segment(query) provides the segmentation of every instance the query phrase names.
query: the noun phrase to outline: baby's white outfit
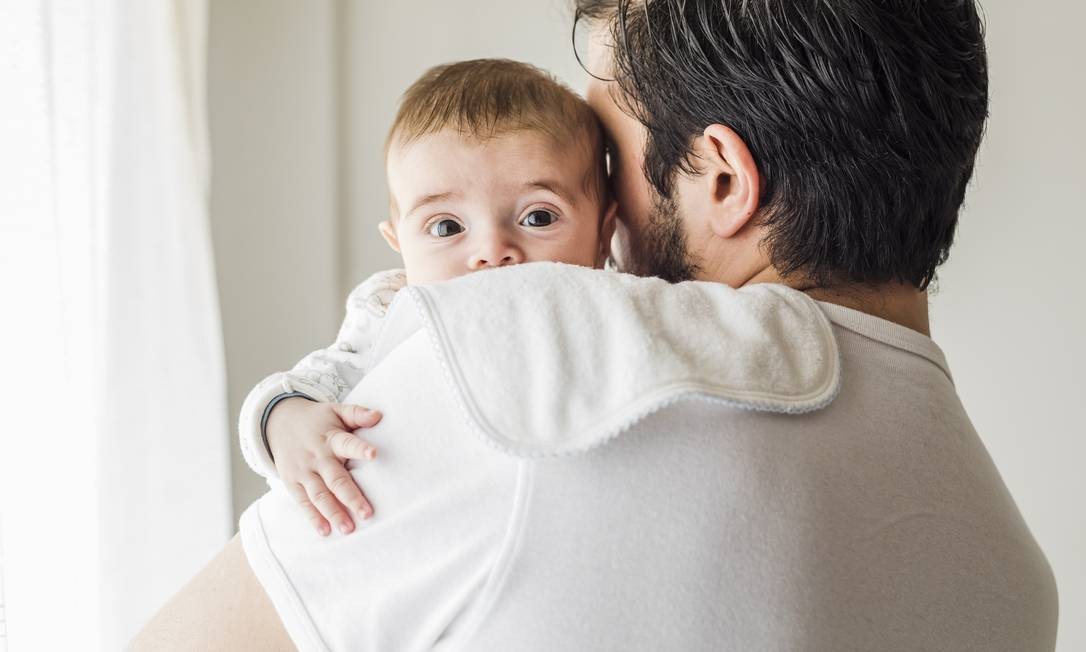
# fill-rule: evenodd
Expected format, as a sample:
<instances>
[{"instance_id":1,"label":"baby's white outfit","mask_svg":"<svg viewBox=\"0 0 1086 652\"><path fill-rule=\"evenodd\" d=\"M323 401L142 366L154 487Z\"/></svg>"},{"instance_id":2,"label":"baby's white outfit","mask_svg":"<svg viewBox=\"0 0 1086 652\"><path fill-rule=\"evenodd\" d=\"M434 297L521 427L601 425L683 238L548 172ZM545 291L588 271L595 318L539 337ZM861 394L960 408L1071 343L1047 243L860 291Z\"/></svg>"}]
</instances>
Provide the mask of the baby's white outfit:
<instances>
[{"instance_id":1,"label":"baby's white outfit","mask_svg":"<svg viewBox=\"0 0 1086 652\"><path fill-rule=\"evenodd\" d=\"M769 283L735 290L722 284L668 282L551 263L531 263L399 291L373 348L374 366L343 401L380 408L385 418L365 434L381 451L379 458L346 465L376 509L352 534L320 537L278 481L240 517L241 538L248 561L300 651L808 650L1053 650L1058 606L1052 572L959 401L945 358L931 339L904 327Z\"/></svg>"},{"instance_id":2,"label":"baby's white outfit","mask_svg":"<svg viewBox=\"0 0 1086 652\"><path fill-rule=\"evenodd\" d=\"M346 300L346 315L334 343L330 346L313 352L302 359L289 372L277 372L264 379L247 395L240 412L238 425L241 451L246 462L257 473L269 479L277 476L275 465L265 444L262 428L268 406L279 396L285 394L300 394L319 402L340 402L359 382L373 363L369 358L386 312L396 293L406 285L406 275L403 269L391 269L374 274L354 289Z\"/></svg>"}]
</instances>

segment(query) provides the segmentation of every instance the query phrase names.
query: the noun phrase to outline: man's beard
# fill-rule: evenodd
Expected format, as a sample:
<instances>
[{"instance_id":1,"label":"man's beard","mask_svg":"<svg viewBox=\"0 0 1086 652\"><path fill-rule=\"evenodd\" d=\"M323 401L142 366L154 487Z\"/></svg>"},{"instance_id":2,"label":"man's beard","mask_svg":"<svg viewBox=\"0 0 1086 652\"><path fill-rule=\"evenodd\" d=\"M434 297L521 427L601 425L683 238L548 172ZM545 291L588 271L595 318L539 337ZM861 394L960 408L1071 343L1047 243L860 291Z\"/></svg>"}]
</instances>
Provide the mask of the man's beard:
<instances>
[{"instance_id":1,"label":"man's beard","mask_svg":"<svg viewBox=\"0 0 1086 652\"><path fill-rule=\"evenodd\" d=\"M675 201L653 192L653 202L646 228L640 233L628 233L620 267L621 271L643 276L655 276L667 281L675 283L694 279L699 269L698 265L688 251L682 217Z\"/></svg>"}]
</instances>

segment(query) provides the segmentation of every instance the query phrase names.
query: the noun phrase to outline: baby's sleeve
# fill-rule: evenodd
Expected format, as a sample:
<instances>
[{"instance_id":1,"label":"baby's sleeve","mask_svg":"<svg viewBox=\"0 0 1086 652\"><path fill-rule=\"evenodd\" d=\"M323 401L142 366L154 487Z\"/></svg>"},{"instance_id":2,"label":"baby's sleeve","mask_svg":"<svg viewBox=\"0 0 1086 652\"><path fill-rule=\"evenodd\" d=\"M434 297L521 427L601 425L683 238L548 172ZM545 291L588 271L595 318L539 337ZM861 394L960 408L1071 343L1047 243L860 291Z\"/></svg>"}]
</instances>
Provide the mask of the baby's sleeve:
<instances>
[{"instance_id":1,"label":"baby's sleeve","mask_svg":"<svg viewBox=\"0 0 1086 652\"><path fill-rule=\"evenodd\" d=\"M266 478L276 478L275 465L265 443L263 428L264 414L275 399L284 394L298 394L318 402L339 402L360 381L367 371L367 358L375 342L387 310L397 292L407 284L404 270L394 269L375 273L351 292L346 303L346 316L333 345L308 354L288 372L276 372L263 380L247 395L240 412L238 426L241 452L248 465L257 473Z\"/></svg>"}]
</instances>

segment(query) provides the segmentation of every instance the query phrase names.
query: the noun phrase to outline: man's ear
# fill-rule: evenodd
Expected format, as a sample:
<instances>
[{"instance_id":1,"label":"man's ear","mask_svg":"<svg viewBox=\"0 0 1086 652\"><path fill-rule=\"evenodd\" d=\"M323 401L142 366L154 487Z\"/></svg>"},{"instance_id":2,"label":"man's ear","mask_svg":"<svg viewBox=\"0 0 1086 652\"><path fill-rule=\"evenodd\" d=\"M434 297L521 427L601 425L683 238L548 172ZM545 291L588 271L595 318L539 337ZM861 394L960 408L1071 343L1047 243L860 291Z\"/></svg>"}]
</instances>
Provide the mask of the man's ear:
<instances>
[{"instance_id":1,"label":"man's ear","mask_svg":"<svg viewBox=\"0 0 1086 652\"><path fill-rule=\"evenodd\" d=\"M729 127L719 124L714 124L707 127L700 138L695 141L695 149L706 190L710 195L708 199L710 227L715 234L722 238L730 238L747 225L759 208L761 184L759 170L745 142Z\"/></svg>"},{"instance_id":2,"label":"man's ear","mask_svg":"<svg viewBox=\"0 0 1086 652\"><path fill-rule=\"evenodd\" d=\"M600 225L599 248L597 263L597 268L603 268L606 261L610 254L610 249L611 241L615 231L616 226L617 208L617 201L612 198L604 212Z\"/></svg>"},{"instance_id":3,"label":"man's ear","mask_svg":"<svg viewBox=\"0 0 1086 652\"><path fill-rule=\"evenodd\" d=\"M378 226L380 232L382 236L388 244L396 253L400 253L400 247L395 229L390 220L383 220Z\"/></svg>"}]
</instances>

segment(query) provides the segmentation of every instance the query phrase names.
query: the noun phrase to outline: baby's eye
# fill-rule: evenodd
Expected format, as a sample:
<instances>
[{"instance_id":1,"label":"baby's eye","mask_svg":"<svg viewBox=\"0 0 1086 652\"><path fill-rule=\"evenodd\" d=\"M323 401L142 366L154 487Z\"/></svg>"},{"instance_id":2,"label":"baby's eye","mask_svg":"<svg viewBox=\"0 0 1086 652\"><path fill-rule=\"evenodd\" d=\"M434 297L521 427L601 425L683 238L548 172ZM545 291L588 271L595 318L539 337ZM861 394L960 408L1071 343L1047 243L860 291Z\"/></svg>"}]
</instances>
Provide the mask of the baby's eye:
<instances>
[{"instance_id":1,"label":"baby's eye","mask_svg":"<svg viewBox=\"0 0 1086 652\"><path fill-rule=\"evenodd\" d=\"M557 216L551 212L546 210L539 209L531 212L522 219L520 224L531 227L545 227L550 225L557 221Z\"/></svg>"},{"instance_id":2,"label":"baby's eye","mask_svg":"<svg viewBox=\"0 0 1086 652\"><path fill-rule=\"evenodd\" d=\"M464 228L460 223L455 220L446 218L433 223L428 229L430 234L436 237L441 238L450 237L459 233L463 232Z\"/></svg>"}]
</instances>

